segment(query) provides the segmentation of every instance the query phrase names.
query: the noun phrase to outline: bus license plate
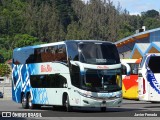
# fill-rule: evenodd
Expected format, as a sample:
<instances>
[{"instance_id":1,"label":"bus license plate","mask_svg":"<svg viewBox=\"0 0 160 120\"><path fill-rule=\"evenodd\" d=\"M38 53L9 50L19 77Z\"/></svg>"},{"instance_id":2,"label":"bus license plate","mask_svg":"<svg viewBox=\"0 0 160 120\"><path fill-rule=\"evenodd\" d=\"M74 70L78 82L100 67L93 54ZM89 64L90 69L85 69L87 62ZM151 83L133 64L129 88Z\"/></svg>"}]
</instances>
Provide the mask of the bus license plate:
<instances>
[{"instance_id":1,"label":"bus license plate","mask_svg":"<svg viewBox=\"0 0 160 120\"><path fill-rule=\"evenodd\" d=\"M106 104L101 104L101 107L106 107L108 105Z\"/></svg>"}]
</instances>

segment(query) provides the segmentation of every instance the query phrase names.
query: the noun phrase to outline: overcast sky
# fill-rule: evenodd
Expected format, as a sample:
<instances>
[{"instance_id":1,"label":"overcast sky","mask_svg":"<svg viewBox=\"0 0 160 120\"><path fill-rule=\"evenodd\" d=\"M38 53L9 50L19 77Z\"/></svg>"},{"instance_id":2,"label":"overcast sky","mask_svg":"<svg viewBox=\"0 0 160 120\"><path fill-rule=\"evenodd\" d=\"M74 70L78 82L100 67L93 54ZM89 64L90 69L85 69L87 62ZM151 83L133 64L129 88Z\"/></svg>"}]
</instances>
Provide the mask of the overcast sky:
<instances>
[{"instance_id":1,"label":"overcast sky","mask_svg":"<svg viewBox=\"0 0 160 120\"><path fill-rule=\"evenodd\" d=\"M115 5L119 4L118 3L118 1L120 2L120 4L124 10L126 8L129 12L131 14L137 14L148 10L152 10L153 9L158 11L159 13L160 11L160 0L118 0L112 0ZM86 0L81 0L84 1L88 1Z\"/></svg>"}]
</instances>

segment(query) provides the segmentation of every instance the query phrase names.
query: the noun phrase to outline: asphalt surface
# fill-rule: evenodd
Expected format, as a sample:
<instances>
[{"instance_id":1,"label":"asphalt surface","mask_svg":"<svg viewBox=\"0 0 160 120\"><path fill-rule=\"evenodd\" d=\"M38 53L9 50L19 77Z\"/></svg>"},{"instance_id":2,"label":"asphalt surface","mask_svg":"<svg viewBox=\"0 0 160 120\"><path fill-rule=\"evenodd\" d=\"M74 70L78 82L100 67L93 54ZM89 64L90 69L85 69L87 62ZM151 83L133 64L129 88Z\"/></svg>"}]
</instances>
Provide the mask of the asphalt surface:
<instances>
[{"instance_id":1,"label":"asphalt surface","mask_svg":"<svg viewBox=\"0 0 160 120\"><path fill-rule=\"evenodd\" d=\"M106 111L107 112L101 112L100 109L96 108L84 108L86 109L78 108L74 108L74 111L72 112L67 112L63 109L61 107L54 109L52 107L46 106L41 107L41 109L36 109L32 110L28 109L23 109L19 103L16 103L10 100L0 100L0 116L4 116L0 118L0 120L2 119L6 120L7 119L20 119L24 120L35 119L49 119L68 120L76 119L79 120L84 120L84 118L87 120L106 120L112 119L112 120L116 119L120 119L119 120L128 118L132 120L132 119L136 119L137 120L137 117L141 119L150 119L152 116L152 120L156 120L159 116L160 118L160 103L154 103L142 101L128 100L123 100L123 103L121 107L108 108ZM9 117L11 116L12 118Z\"/></svg>"}]
</instances>

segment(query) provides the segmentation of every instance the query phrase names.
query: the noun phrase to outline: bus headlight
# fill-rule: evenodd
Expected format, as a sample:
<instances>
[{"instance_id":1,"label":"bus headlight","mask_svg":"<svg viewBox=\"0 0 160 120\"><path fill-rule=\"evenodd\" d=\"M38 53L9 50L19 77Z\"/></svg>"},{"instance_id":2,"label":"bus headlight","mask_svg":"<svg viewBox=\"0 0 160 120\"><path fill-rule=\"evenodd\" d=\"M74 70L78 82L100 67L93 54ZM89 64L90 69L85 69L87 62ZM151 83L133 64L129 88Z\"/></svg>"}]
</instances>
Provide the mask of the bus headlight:
<instances>
[{"instance_id":1,"label":"bus headlight","mask_svg":"<svg viewBox=\"0 0 160 120\"><path fill-rule=\"evenodd\" d=\"M87 93L83 93L79 91L76 90L76 92L78 92L81 96L89 98L93 97L90 95L92 94Z\"/></svg>"},{"instance_id":2,"label":"bus headlight","mask_svg":"<svg viewBox=\"0 0 160 120\"><path fill-rule=\"evenodd\" d=\"M120 94L116 95L116 98L121 98L122 96L121 92Z\"/></svg>"},{"instance_id":3,"label":"bus headlight","mask_svg":"<svg viewBox=\"0 0 160 120\"><path fill-rule=\"evenodd\" d=\"M89 98L93 97L92 96L88 94L82 93L79 94L85 97Z\"/></svg>"}]
</instances>

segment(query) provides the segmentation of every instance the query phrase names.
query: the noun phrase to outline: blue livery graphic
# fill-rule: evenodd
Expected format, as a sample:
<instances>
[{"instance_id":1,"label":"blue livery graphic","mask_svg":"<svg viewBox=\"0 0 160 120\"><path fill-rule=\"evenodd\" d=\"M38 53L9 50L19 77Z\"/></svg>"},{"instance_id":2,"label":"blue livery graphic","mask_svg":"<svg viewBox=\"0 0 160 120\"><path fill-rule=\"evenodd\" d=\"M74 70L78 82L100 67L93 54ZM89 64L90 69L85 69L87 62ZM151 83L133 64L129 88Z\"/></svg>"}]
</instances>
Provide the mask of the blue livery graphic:
<instances>
[{"instance_id":1,"label":"blue livery graphic","mask_svg":"<svg viewBox=\"0 0 160 120\"><path fill-rule=\"evenodd\" d=\"M157 80L154 74L151 70L148 65L149 63L149 61L151 57L155 57L156 55L157 54L153 54L149 55L147 60L146 61L145 66L147 70L146 75L147 80L153 89L159 94L160 94L160 86L159 88L160 85Z\"/></svg>"},{"instance_id":2,"label":"blue livery graphic","mask_svg":"<svg viewBox=\"0 0 160 120\"><path fill-rule=\"evenodd\" d=\"M21 92L31 92L31 94L35 94L33 98L33 103L36 103L37 102L41 104L48 104L48 100L47 93L45 88L39 88L37 89L31 88L30 81L30 75L36 75L40 73L40 68L41 64L28 64L30 65L24 64L26 65L14 65L13 68L13 84L14 85L12 89L13 90L12 94L13 92L13 100L15 100L17 102L21 102ZM44 97L39 97L42 96Z\"/></svg>"},{"instance_id":3,"label":"blue livery graphic","mask_svg":"<svg viewBox=\"0 0 160 120\"><path fill-rule=\"evenodd\" d=\"M147 79L152 88L159 94L160 94L160 90L159 87L160 85L156 79L154 75L154 72L153 74L151 70L147 70Z\"/></svg>"}]
</instances>

